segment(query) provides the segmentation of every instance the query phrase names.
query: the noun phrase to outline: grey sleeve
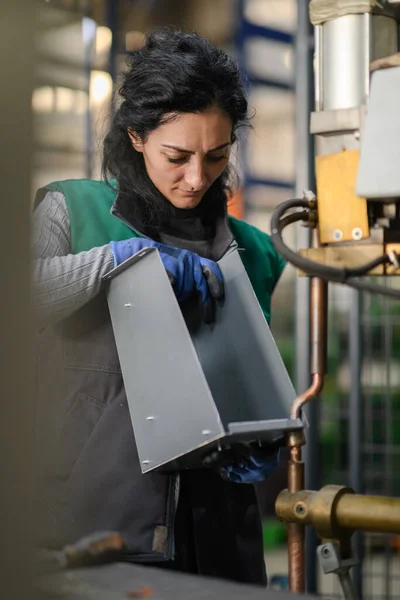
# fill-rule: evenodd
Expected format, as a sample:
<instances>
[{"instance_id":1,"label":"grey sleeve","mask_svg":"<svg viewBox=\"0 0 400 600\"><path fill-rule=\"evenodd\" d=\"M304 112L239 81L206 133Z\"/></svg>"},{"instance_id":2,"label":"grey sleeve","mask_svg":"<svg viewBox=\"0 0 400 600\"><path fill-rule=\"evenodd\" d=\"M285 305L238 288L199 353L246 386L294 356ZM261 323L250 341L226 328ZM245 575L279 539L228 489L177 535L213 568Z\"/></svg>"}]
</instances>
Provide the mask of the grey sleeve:
<instances>
[{"instance_id":1,"label":"grey sleeve","mask_svg":"<svg viewBox=\"0 0 400 600\"><path fill-rule=\"evenodd\" d=\"M33 298L40 326L59 321L70 315L88 302L99 293L102 281L102 277L114 267L114 262L111 248L107 245L76 254L71 254L70 231L70 223L68 211L64 196L59 192L48 192L33 214L32 233L33 281Z\"/></svg>"}]
</instances>

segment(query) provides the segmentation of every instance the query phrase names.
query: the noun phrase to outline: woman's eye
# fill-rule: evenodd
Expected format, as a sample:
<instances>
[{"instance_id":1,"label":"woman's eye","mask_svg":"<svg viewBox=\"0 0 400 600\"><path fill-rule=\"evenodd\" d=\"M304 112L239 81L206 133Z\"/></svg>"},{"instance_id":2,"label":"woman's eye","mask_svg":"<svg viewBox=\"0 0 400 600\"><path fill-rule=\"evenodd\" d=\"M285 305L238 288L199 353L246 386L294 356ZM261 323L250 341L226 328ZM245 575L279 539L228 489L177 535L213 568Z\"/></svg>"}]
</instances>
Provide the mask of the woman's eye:
<instances>
[{"instance_id":1,"label":"woman's eye","mask_svg":"<svg viewBox=\"0 0 400 600\"><path fill-rule=\"evenodd\" d=\"M224 155L220 155L222 156L208 156L207 159L210 162L219 162L228 158L228 156Z\"/></svg>"},{"instance_id":2,"label":"woman's eye","mask_svg":"<svg viewBox=\"0 0 400 600\"><path fill-rule=\"evenodd\" d=\"M213 163L217 163L228 158L229 157L225 155L221 155L219 156L206 156L206 160L209 162ZM168 156L167 157L168 162L175 164L181 164L188 160L187 156L176 158Z\"/></svg>"},{"instance_id":3,"label":"woman's eye","mask_svg":"<svg viewBox=\"0 0 400 600\"><path fill-rule=\"evenodd\" d=\"M177 164L183 163L186 159L186 157L182 157L178 158L167 157L168 162L172 163Z\"/></svg>"}]
</instances>

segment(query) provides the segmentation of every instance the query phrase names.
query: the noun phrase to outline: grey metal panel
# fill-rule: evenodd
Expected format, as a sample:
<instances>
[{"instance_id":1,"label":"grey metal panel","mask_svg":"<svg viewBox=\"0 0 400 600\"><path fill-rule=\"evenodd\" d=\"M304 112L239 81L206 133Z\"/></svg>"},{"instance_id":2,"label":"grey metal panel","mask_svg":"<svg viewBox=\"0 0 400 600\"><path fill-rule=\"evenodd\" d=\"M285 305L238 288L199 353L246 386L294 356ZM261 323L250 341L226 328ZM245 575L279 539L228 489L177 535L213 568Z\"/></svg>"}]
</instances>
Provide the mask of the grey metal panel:
<instances>
[{"instance_id":1,"label":"grey metal panel","mask_svg":"<svg viewBox=\"0 0 400 600\"><path fill-rule=\"evenodd\" d=\"M361 142L361 149L360 160L356 190L358 195L370 198L388 198L400 196L400 123L399 119L400 95L400 66L375 72L372 76L369 106Z\"/></svg>"},{"instance_id":2,"label":"grey metal panel","mask_svg":"<svg viewBox=\"0 0 400 600\"><path fill-rule=\"evenodd\" d=\"M290 407L296 395L268 325L258 303L238 252L234 251L226 254L219 262L224 278L226 292L224 304L217 309L215 326L204 325L192 333L192 339L201 363L212 394L218 408L223 424L227 427L229 423L286 419L290 412Z\"/></svg>"},{"instance_id":3,"label":"grey metal panel","mask_svg":"<svg viewBox=\"0 0 400 600\"><path fill-rule=\"evenodd\" d=\"M270 420L263 420L251 422L243 421L245 422L234 422L228 424L228 431L232 434L252 434L260 432L277 432L285 430L288 428L288 419L272 419ZM299 419L290 420L290 429L303 429L303 422Z\"/></svg>"},{"instance_id":4,"label":"grey metal panel","mask_svg":"<svg viewBox=\"0 0 400 600\"><path fill-rule=\"evenodd\" d=\"M296 395L237 251L229 252L219 262L225 281L225 300L216 308L216 319L214 325L205 325L198 317L196 306L191 302L179 307L157 251L153 249L142 251L109 274L108 300L134 431L143 472L157 468L172 469L200 466L199 457L219 443L224 446L234 442L257 440L271 441L281 436L284 430L303 427L302 420L288 420L291 405Z\"/></svg>"},{"instance_id":5,"label":"grey metal panel","mask_svg":"<svg viewBox=\"0 0 400 600\"><path fill-rule=\"evenodd\" d=\"M137 446L144 473L214 438L224 435L224 430L200 364L187 330L185 322L157 251L151 250L141 252L111 273L112 279L108 292L108 299L113 327Z\"/></svg>"},{"instance_id":6,"label":"grey metal panel","mask_svg":"<svg viewBox=\"0 0 400 600\"><path fill-rule=\"evenodd\" d=\"M353 108L312 112L310 119L310 134L319 134L359 130L361 126L364 116L364 107L353 107Z\"/></svg>"}]
</instances>

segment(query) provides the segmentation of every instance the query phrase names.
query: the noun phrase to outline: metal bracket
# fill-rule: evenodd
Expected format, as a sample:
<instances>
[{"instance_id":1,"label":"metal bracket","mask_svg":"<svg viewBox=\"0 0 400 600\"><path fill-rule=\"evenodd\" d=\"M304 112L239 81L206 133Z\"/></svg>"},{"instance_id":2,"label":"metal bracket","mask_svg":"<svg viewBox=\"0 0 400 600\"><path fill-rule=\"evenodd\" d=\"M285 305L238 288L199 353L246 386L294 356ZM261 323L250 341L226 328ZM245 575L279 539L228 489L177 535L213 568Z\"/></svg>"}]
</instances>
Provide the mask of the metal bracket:
<instances>
[{"instance_id":1,"label":"metal bracket","mask_svg":"<svg viewBox=\"0 0 400 600\"><path fill-rule=\"evenodd\" d=\"M357 595L349 570L359 562L352 556L346 560L342 558L339 544L331 542L327 542L317 547L317 555L324 574L337 574L341 584L345 600L357 600Z\"/></svg>"},{"instance_id":2,"label":"metal bracket","mask_svg":"<svg viewBox=\"0 0 400 600\"><path fill-rule=\"evenodd\" d=\"M324 574L328 574L332 573L337 574L348 571L352 567L359 563L354 557L343 559L341 556L338 544L331 542L327 542L317 547L317 555Z\"/></svg>"},{"instance_id":3,"label":"metal bracket","mask_svg":"<svg viewBox=\"0 0 400 600\"><path fill-rule=\"evenodd\" d=\"M362 129L363 124L366 112L366 107L364 106L351 108L321 111L311 113L310 128L310 134L329 134L343 132L350 132Z\"/></svg>"}]
</instances>

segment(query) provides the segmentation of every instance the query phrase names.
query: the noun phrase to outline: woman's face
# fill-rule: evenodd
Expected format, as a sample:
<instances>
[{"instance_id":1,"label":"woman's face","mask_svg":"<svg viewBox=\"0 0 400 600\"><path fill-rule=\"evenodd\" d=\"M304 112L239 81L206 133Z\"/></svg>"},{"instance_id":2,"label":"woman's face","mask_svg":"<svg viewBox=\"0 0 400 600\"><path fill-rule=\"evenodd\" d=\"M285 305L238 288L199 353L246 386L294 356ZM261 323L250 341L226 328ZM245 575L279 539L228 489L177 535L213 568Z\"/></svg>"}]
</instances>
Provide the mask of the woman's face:
<instances>
[{"instance_id":1,"label":"woman's face","mask_svg":"<svg viewBox=\"0 0 400 600\"><path fill-rule=\"evenodd\" d=\"M203 113L181 113L173 121L161 125L150 133L144 143L138 140L133 131L129 133L133 147L138 151L143 153L147 173L154 184L167 200L177 208L188 209L196 207L200 202L205 193L224 170L229 161L232 131L232 123L230 117L216 108Z\"/></svg>"}]
</instances>

